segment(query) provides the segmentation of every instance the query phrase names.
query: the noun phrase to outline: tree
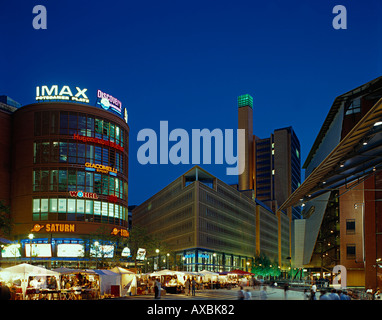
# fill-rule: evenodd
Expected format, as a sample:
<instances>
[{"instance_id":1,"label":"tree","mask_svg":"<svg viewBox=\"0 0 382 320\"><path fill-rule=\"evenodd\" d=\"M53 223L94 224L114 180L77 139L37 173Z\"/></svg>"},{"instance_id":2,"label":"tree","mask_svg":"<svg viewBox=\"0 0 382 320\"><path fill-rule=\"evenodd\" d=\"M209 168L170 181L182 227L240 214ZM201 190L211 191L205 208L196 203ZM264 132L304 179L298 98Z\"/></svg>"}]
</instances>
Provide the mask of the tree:
<instances>
[{"instance_id":1,"label":"tree","mask_svg":"<svg viewBox=\"0 0 382 320\"><path fill-rule=\"evenodd\" d=\"M271 261L267 255L263 253L262 253L255 255L254 263L251 272L253 273L264 277L271 276L275 277L280 275L281 273L279 268L277 262L273 261Z\"/></svg>"},{"instance_id":2,"label":"tree","mask_svg":"<svg viewBox=\"0 0 382 320\"><path fill-rule=\"evenodd\" d=\"M135 225L130 229L129 236L127 243L130 250L131 255L133 258L135 265L135 270L137 267L137 253L140 248L145 249L146 249L146 253L152 245L153 240L152 239L147 233L146 229L142 227Z\"/></svg>"}]
</instances>

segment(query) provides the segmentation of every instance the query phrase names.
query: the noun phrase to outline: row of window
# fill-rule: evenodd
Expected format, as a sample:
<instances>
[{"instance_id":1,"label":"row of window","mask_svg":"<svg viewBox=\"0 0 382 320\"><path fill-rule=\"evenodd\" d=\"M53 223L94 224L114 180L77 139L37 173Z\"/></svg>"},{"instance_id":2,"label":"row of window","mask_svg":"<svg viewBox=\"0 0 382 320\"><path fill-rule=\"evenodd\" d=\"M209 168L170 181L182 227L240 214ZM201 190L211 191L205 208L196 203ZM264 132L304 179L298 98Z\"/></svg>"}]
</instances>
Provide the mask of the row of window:
<instances>
[{"instance_id":1,"label":"row of window","mask_svg":"<svg viewBox=\"0 0 382 320\"><path fill-rule=\"evenodd\" d=\"M42 221L46 220L53 221L75 221L98 222L117 224L127 226L128 214L128 210L126 207L116 204L104 201L83 199L59 198L39 198L37 199L33 199L33 221Z\"/></svg>"},{"instance_id":2,"label":"row of window","mask_svg":"<svg viewBox=\"0 0 382 320\"><path fill-rule=\"evenodd\" d=\"M42 168L33 170L33 192L56 192L79 191L94 193L101 195L112 195L127 201L128 187L127 183L117 177L110 176L110 175L68 168L51 169L47 168Z\"/></svg>"},{"instance_id":3,"label":"row of window","mask_svg":"<svg viewBox=\"0 0 382 320\"><path fill-rule=\"evenodd\" d=\"M128 140L127 131L118 125L108 120L81 113L61 111L45 111L41 112L35 112L34 117L34 136L49 135L59 135L57 134L68 135L79 134L85 136L98 138L114 142L123 147Z\"/></svg>"},{"instance_id":4,"label":"row of window","mask_svg":"<svg viewBox=\"0 0 382 320\"><path fill-rule=\"evenodd\" d=\"M127 161L122 152L118 151L111 147L99 146L73 142L68 142L72 140L58 141L38 141L34 143L34 164L55 163L85 164L86 162L98 164L115 168L119 172L124 172L124 169L127 168Z\"/></svg>"}]
</instances>

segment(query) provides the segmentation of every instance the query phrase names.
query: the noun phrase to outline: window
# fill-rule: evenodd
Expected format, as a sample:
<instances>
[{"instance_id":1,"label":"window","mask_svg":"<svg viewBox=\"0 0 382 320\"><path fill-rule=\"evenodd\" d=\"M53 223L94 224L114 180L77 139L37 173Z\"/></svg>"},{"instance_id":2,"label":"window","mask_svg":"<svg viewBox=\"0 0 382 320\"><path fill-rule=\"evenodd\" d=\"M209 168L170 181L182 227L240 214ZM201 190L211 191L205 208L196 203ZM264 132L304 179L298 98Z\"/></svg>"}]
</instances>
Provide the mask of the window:
<instances>
[{"instance_id":1,"label":"window","mask_svg":"<svg viewBox=\"0 0 382 320\"><path fill-rule=\"evenodd\" d=\"M57 200L59 199L55 198L51 198L50 201L50 212L57 212Z\"/></svg>"},{"instance_id":2,"label":"window","mask_svg":"<svg viewBox=\"0 0 382 320\"><path fill-rule=\"evenodd\" d=\"M362 99L358 98L354 100L350 103L350 105L346 108L346 112L345 115L355 114L356 113L360 113L361 111L361 100Z\"/></svg>"},{"instance_id":3,"label":"window","mask_svg":"<svg viewBox=\"0 0 382 320\"><path fill-rule=\"evenodd\" d=\"M61 213L66 213L67 209L66 211L66 199L58 199L58 212Z\"/></svg>"},{"instance_id":4,"label":"window","mask_svg":"<svg viewBox=\"0 0 382 320\"><path fill-rule=\"evenodd\" d=\"M39 213L40 211L40 199L33 199L33 213Z\"/></svg>"},{"instance_id":5,"label":"window","mask_svg":"<svg viewBox=\"0 0 382 320\"><path fill-rule=\"evenodd\" d=\"M355 234L355 219L347 219L346 222L346 234Z\"/></svg>"},{"instance_id":6,"label":"window","mask_svg":"<svg viewBox=\"0 0 382 320\"><path fill-rule=\"evenodd\" d=\"M349 259L355 259L356 255L356 246L353 244L349 244L351 245L347 245L346 250L346 258Z\"/></svg>"}]
</instances>

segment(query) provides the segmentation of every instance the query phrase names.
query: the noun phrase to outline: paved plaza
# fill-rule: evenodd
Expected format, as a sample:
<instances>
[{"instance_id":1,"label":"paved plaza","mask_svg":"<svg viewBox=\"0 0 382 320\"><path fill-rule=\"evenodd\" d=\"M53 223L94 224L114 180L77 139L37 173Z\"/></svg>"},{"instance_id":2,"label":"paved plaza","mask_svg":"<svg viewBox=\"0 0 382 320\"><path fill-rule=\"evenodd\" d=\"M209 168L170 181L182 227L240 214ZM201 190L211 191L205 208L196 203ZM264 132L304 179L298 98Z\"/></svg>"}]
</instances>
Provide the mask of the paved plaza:
<instances>
[{"instance_id":1,"label":"paved plaza","mask_svg":"<svg viewBox=\"0 0 382 320\"><path fill-rule=\"evenodd\" d=\"M161 300L237 300L239 288L234 288L229 290L227 289L215 289L197 290L195 296L188 296L184 294L165 294L161 296ZM280 288L267 287L267 300L285 300L284 294L284 290ZM148 295L140 295L130 296L118 298L120 300L155 300L153 293ZM304 296L302 291L288 290L287 293L287 300L304 300ZM245 287L244 290L249 289L252 296L252 300L260 300L260 290L249 287Z\"/></svg>"}]
</instances>

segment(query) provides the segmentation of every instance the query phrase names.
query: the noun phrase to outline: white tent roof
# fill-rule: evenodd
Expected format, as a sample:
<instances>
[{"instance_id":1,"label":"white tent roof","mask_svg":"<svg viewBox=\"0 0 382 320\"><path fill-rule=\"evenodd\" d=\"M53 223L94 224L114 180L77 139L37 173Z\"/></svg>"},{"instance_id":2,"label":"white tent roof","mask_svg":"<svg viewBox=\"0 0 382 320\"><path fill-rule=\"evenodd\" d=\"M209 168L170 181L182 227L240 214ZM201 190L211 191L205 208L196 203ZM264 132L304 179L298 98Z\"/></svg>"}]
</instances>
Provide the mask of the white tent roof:
<instances>
[{"instance_id":1,"label":"white tent roof","mask_svg":"<svg viewBox=\"0 0 382 320\"><path fill-rule=\"evenodd\" d=\"M61 267L53 270L60 273L60 274L64 274L79 273L95 273L91 270L74 269L71 268Z\"/></svg>"},{"instance_id":2,"label":"white tent roof","mask_svg":"<svg viewBox=\"0 0 382 320\"><path fill-rule=\"evenodd\" d=\"M204 275L208 275L217 276L219 275L219 273L213 272L207 270L203 270L203 271L198 272Z\"/></svg>"},{"instance_id":3,"label":"white tent roof","mask_svg":"<svg viewBox=\"0 0 382 320\"><path fill-rule=\"evenodd\" d=\"M135 274L135 273L123 268L119 267L115 267L111 269L110 270L110 271L121 274Z\"/></svg>"},{"instance_id":4,"label":"white tent roof","mask_svg":"<svg viewBox=\"0 0 382 320\"><path fill-rule=\"evenodd\" d=\"M58 272L54 271L28 264L24 263L18 265L6 268L3 269L2 272L8 272L12 274L20 274L26 276L58 276L59 274Z\"/></svg>"}]
</instances>

